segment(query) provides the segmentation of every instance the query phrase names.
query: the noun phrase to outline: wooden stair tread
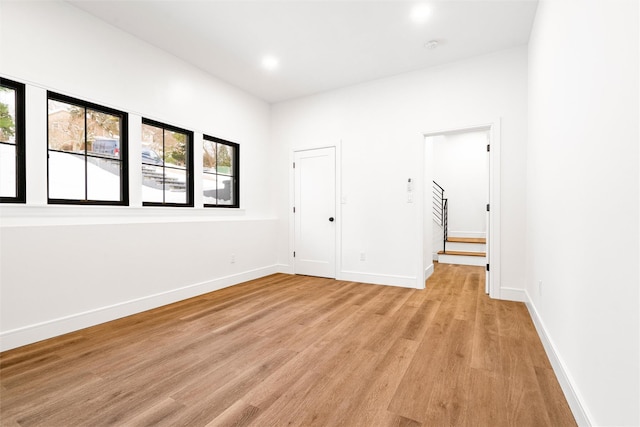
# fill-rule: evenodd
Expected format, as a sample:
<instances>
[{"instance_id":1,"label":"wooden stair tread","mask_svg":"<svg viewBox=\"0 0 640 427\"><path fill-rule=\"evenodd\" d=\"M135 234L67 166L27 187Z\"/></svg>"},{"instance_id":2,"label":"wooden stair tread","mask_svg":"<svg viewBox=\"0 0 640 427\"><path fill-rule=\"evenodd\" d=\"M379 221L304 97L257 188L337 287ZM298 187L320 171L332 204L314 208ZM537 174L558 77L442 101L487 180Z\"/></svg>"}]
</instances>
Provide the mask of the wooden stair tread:
<instances>
[{"instance_id":1,"label":"wooden stair tread","mask_svg":"<svg viewBox=\"0 0 640 427\"><path fill-rule=\"evenodd\" d=\"M447 250L446 252L444 251L440 251L439 250L438 255L451 255L468 256L472 256L485 257L487 253L483 252L479 252L461 251L453 251Z\"/></svg>"},{"instance_id":2,"label":"wooden stair tread","mask_svg":"<svg viewBox=\"0 0 640 427\"><path fill-rule=\"evenodd\" d=\"M477 243L486 244L486 238L481 238L461 237L448 237L447 242L469 243Z\"/></svg>"}]
</instances>

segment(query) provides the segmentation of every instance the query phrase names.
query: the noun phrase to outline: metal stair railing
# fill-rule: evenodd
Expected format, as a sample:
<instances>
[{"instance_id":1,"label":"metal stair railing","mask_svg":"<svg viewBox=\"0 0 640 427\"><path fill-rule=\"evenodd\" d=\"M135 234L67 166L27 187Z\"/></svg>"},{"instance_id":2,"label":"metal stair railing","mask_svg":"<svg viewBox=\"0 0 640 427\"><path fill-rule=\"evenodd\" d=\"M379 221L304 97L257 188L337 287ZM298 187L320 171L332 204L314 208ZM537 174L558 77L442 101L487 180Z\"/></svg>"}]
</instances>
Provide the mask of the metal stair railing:
<instances>
[{"instance_id":1,"label":"metal stair railing","mask_svg":"<svg viewBox=\"0 0 640 427\"><path fill-rule=\"evenodd\" d=\"M446 252L446 244L448 237L448 199L444 197L445 190L435 181L433 181L433 188L432 192L433 204L433 218L443 229L443 252Z\"/></svg>"}]
</instances>

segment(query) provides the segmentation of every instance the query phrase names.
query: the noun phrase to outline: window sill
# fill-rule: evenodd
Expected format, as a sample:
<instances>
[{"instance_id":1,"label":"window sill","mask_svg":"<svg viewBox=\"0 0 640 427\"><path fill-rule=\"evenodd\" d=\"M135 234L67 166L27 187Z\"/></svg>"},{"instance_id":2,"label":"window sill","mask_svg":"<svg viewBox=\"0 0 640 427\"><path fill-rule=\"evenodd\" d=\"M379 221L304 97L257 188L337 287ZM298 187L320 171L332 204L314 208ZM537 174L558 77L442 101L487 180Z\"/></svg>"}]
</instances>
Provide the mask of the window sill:
<instances>
[{"instance_id":1,"label":"window sill","mask_svg":"<svg viewBox=\"0 0 640 427\"><path fill-rule=\"evenodd\" d=\"M160 207L148 206L142 207L120 206L109 206L47 205L22 205L0 204L0 226L5 227L67 225L102 224L153 223L178 222L240 221L245 220L254 220L258 218L247 218L245 209L239 208L226 208Z\"/></svg>"}]
</instances>

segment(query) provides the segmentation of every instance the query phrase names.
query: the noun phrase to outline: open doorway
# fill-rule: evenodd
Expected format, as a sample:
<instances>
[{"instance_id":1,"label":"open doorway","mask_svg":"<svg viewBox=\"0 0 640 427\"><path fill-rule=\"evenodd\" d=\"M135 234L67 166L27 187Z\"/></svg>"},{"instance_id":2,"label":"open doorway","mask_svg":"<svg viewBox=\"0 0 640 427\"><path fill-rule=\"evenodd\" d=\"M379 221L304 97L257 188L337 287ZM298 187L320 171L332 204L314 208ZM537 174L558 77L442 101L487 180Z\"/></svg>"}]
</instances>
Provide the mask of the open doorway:
<instances>
[{"instance_id":1,"label":"open doorway","mask_svg":"<svg viewBox=\"0 0 640 427\"><path fill-rule=\"evenodd\" d=\"M433 248L432 258L440 263L466 265L483 266L487 264L486 250L487 224L486 206L489 199L489 160L486 148L489 144L489 129L483 129L432 136L433 151L432 210Z\"/></svg>"},{"instance_id":2,"label":"open doorway","mask_svg":"<svg viewBox=\"0 0 640 427\"><path fill-rule=\"evenodd\" d=\"M486 272L486 291L491 297L499 298L499 128L497 122L492 124L427 133L424 140L423 253L425 265L433 266L433 262L482 266Z\"/></svg>"}]
</instances>

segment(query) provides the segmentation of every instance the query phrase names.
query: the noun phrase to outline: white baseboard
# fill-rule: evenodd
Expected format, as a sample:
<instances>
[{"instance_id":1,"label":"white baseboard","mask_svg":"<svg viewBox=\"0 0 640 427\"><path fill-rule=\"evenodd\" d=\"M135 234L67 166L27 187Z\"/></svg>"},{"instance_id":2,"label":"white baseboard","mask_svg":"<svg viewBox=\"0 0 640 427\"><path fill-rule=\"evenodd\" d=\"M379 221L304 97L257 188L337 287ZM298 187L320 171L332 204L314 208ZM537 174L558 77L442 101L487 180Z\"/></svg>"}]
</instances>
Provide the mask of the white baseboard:
<instances>
[{"instance_id":1,"label":"white baseboard","mask_svg":"<svg viewBox=\"0 0 640 427\"><path fill-rule=\"evenodd\" d=\"M376 284L410 288L419 288L418 278L409 276L399 276L376 274L372 274L363 272L351 271L342 271L337 273L336 280L350 281L362 283ZM277 272L288 274L295 274L293 265L283 264L276 264ZM430 266L431 270L429 277L433 272L433 264ZM425 277L428 277L425 270Z\"/></svg>"},{"instance_id":2,"label":"white baseboard","mask_svg":"<svg viewBox=\"0 0 640 427\"><path fill-rule=\"evenodd\" d=\"M6 331L0 333L0 351L4 351L106 322L200 295L279 272L278 265L273 265L190 285L176 289L79 313Z\"/></svg>"},{"instance_id":3,"label":"white baseboard","mask_svg":"<svg viewBox=\"0 0 640 427\"><path fill-rule=\"evenodd\" d=\"M499 295L499 299L504 300L522 302L527 302L528 300L527 296L524 290L515 288L501 287Z\"/></svg>"},{"instance_id":4,"label":"white baseboard","mask_svg":"<svg viewBox=\"0 0 640 427\"><path fill-rule=\"evenodd\" d=\"M424 275L424 279L425 281L431 277L431 276L434 272L434 265L432 262L425 270Z\"/></svg>"},{"instance_id":5,"label":"white baseboard","mask_svg":"<svg viewBox=\"0 0 640 427\"><path fill-rule=\"evenodd\" d=\"M293 265L285 264L276 264L275 267L277 268L277 272L287 274L295 274L294 270Z\"/></svg>"},{"instance_id":6,"label":"white baseboard","mask_svg":"<svg viewBox=\"0 0 640 427\"><path fill-rule=\"evenodd\" d=\"M534 324L559 383L576 421L579 426L590 427L594 425L592 416L583 404L584 400L575 385L575 383L561 358L556 350L556 347L547 332L546 328L535 307L528 293L524 291L526 300L525 302Z\"/></svg>"},{"instance_id":7,"label":"white baseboard","mask_svg":"<svg viewBox=\"0 0 640 427\"><path fill-rule=\"evenodd\" d=\"M378 274L374 274L352 271L341 271L339 277L340 280L353 281L355 282L366 283L411 288L416 288L416 284L417 278L412 276L401 276Z\"/></svg>"}]
</instances>

